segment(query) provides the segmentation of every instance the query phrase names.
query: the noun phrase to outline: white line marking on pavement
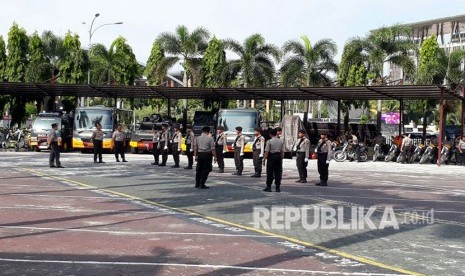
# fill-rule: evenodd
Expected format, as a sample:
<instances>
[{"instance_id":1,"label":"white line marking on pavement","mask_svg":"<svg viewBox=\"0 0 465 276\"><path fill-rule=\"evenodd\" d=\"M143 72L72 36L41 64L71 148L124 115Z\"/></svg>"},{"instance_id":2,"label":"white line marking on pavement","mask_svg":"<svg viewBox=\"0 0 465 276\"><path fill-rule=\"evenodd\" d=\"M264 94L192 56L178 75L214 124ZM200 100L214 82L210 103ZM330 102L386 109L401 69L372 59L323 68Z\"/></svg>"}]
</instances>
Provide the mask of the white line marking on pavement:
<instances>
[{"instance_id":1,"label":"white line marking on pavement","mask_svg":"<svg viewBox=\"0 0 465 276\"><path fill-rule=\"evenodd\" d=\"M14 226L4 226L0 225L0 229L17 229L45 231L52 231L75 232L102 233L106 234L125 235L186 235L209 236L232 237L237 237L260 238L275 238L272 236L255 235L245 234L234 234L212 233L208 233L186 232L134 232L122 231L100 230L87 229L63 228L41 227ZM40 234L39 232L35 234Z\"/></svg>"},{"instance_id":2,"label":"white line marking on pavement","mask_svg":"<svg viewBox=\"0 0 465 276\"><path fill-rule=\"evenodd\" d=\"M0 206L0 210L3 209L13 209L36 210L59 211L64 211L76 213L76 212L93 213L115 213L109 215L132 214L142 214L151 215L160 214L164 214L163 212L151 211L144 211L122 210L118 210L92 209L93 210L75 208L71 206L66 206L61 207L57 206L55 207L51 206L49 207L45 206L31 205L16 205L14 206Z\"/></svg>"},{"instance_id":3,"label":"white line marking on pavement","mask_svg":"<svg viewBox=\"0 0 465 276\"><path fill-rule=\"evenodd\" d=\"M0 258L0 261L9 262L36 263L70 264L79 264L86 265L84 264L97 265L113 265L136 266L160 266L183 267L208 268L217 269L230 269L252 271L282 272L293 272L323 275L337 275L360 276L395 276L406 275L404 274L396 274L352 272L344 272L322 271L308 270L290 269L274 268L252 267L225 265L196 264L169 263L131 262L114 262L92 261L79 261L45 260L23 259L16 259Z\"/></svg>"},{"instance_id":4,"label":"white line marking on pavement","mask_svg":"<svg viewBox=\"0 0 465 276\"><path fill-rule=\"evenodd\" d=\"M52 195L38 195L34 194L18 193L10 193L12 194L8 194L8 196L18 196L37 197L41 197L60 198L69 198L88 199L99 199L114 200L113 198L106 196L99 197L95 196L68 196L62 195L64 196Z\"/></svg>"}]
</instances>

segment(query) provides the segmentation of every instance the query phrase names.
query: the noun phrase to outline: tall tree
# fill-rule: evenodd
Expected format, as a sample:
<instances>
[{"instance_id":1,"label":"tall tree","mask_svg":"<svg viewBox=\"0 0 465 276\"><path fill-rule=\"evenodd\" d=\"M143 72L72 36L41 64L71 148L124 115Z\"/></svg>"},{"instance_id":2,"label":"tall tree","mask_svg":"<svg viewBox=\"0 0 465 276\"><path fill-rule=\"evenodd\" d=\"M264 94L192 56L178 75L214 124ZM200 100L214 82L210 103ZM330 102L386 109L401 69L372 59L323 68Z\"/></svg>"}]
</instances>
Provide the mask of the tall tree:
<instances>
[{"instance_id":1,"label":"tall tree","mask_svg":"<svg viewBox=\"0 0 465 276\"><path fill-rule=\"evenodd\" d=\"M26 70L28 63L27 57L28 49L28 42L29 40L25 30L14 23L8 34L8 47L7 45L8 52L6 70L6 76L8 81L13 82L24 82ZM29 100L22 96L12 96L10 99L10 110L12 118L11 125L18 124L19 127L26 117L26 110L25 105Z\"/></svg>"},{"instance_id":2,"label":"tall tree","mask_svg":"<svg viewBox=\"0 0 465 276\"><path fill-rule=\"evenodd\" d=\"M64 59L65 53L64 47L63 38L57 36L51 31L44 31L41 37L45 47L45 54L50 65L49 68L50 71L49 76L52 83L56 82L56 78L58 78L60 62Z\"/></svg>"},{"instance_id":3,"label":"tall tree","mask_svg":"<svg viewBox=\"0 0 465 276\"><path fill-rule=\"evenodd\" d=\"M43 82L49 78L50 63L47 59L46 53L45 46L40 36L36 32L29 38L28 55L28 65L26 69L25 81L30 82Z\"/></svg>"},{"instance_id":4,"label":"tall tree","mask_svg":"<svg viewBox=\"0 0 465 276\"><path fill-rule=\"evenodd\" d=\"M279 62L280 58L280 49L271 44L267 44L262 35L258 34L253 34L245 39L243 44L231 39L225 41L226 49L230 50L236 54L239 58L228 62L226 69L231 78L235 78L240 75L242 85L246 87L257 86L264 86L269 85L273 82L275 75L275 61Z\"/></svg>"},{"instance_id":5,"label":"tall tree","mask_svg":"<svg viewBox=\"0 0 465 276\"><path fill-rule=\"evenodd\" d=\"M80 84L84 83L86 76L86 71L88 64L86 64L86 57L84 52L81 48L81 44L78 35L68 32L65 37L63 41L63 49L64 55L62 60L59 66L60 76L59 80L61 83L76 84Z\"/></svg>"},{"instance_id":6,"label":"tall tree","mask_svg":"<svg viewBox=\"0 0 465 276\"><path fill-rule=\"evenodd\" d=\"M185 71L184 76L184 86L189 86L199 81L198 78L200 71L200 58L207 46L210 33L204 27L199 27L190 32L186 26L181 25L176 28L175 33L168 33L166 32L159 35L158 39L166 52L179 57L182 59L182 64Z\"/></svg>"},{"instance_id":7,"label":"tall tree","mask_svg":"<svg viewBox=\"0 0 465 276\"><path fill-rule=\"evenodd\" d=\"M139 69L137 62L131 48L123 37L120 37L113 41L108 50L103 44L97 44L93 46L90 54L93 82L98 83L116 84L133 85L135 79L138 75Z\"/></svg>"},{"instance_id":8,"label":"tall tree","mask_svg":"<svg viewBox=\"0 0 465 276\"><path fill-rule=\"evenodd\" d=\"M309 38L305 35L301 37L302 43L296 40L292 40L285 43L282 49L284 54L291 54L284 61L280 71L283 85L288 86L310 86L327 85L331 83L331 78L329 74L334 73L333 74L337 73L338 67L334 59L337 52L337 47L334 41L327 39L325 39L318 41L312 45Z\"/></svg>"},{"instance_id":9,"label":"tall tree","mask_svg":"<svg viewBox=\"0 0 465 276\"><path fill-rule=\"evenodd\" d=\"M0 35L0 82L2 82L6 81L6 65L7 61L6 48L5 42L3 38L4 37ZM5 109L6 105L9 101L9 97L7 96L0 96L0 116L4 117L3 116Z\"/></svg>"},{"instance_id":10,"label":"tall tree","mask_svg":"<svg viewBox=\"0 0 465 276\"><path fill-rule=\"evenodd\" d=\"M202 59L202 68L201 66L202 74L201 73L202 78L201 83L202 87L214 88L215 87L225 86L224 69L226 65L226 56L224 44L220 40L213 36L206 50Z\"/></svg>"},{"instance_id":11,"label":"tall tree","mask_svg":"<svg viewBox=\"0 0 465 276\"><path fill-rule=\"evenodd\" d=\"M149 85L161 85L164 81L167 71L180 59L177 57L166 57L165 52L160 41L157 40L153 43L151 53L147 61L147 64L144 72L147 78Z\"/></svg>"}]
</instances>

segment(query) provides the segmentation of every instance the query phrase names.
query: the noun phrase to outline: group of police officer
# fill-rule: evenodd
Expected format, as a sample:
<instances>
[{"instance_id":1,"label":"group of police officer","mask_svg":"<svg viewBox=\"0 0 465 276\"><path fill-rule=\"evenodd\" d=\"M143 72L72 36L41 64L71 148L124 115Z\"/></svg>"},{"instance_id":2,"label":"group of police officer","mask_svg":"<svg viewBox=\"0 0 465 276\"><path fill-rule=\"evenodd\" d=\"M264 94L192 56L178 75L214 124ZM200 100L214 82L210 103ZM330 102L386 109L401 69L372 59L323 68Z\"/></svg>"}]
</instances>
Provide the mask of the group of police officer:
<instances>
[{"instance_id":1,"label":"group of police officer","mask_svg":"<svg viewBox=\"0 0 465 276\"><path fill-rule=\"evenodd\" d=\"M214 138L209 127L202 127L202 133L199 137L195 137L191 126L187 125L185 142L188 165L184 169L193 170L194 157L197 164L196 169L195 188L208 189L209 187L205 185L209 174L213 169L212 162L218 163L218 173L224 173L224 155L227 151L227 136L222 125L217 128L216 138ZM276 187L276 192L280 192L283 167L284 149L284 143L281 135L283 130L279 127L269 131L271 139L266 141L260 128L254 128L253 157L254 173L251 177L260 179L262 172L262 166L266 166L266 187L264 191L271 192L273 180ZM154 127L153 134L153 151L154 161L151 165L166 166L170 146L173 157L174 163L173 168L179 168L182 136L179 125L174 125L174 135L169 135L169 127L166 123L159 128ZM310 142L306 136L305 130L299 130L298 139L294 147L297 158L297 167L299 174L299 183L307 183L307 167L310 156ZM327 187L329 163L331 159L331 143L326 134L322 134L315 151L318 155L318 169L320 176L320 181L316 185ZM233 175L241 176L244 168L244 152L247 142L245 137L242 133L243 128L237 125L235 139L232 146L234 150L235 171ZM52 129L48 135L48 143L50 147L49 166L62 168L60 160L60 151L59 146L61 139L57 130L58 124L52 124ZM125 158L124 151L126 138L120 124L112 135L115 146L115 153L116 161L120 163L119 156L121 156L123 162L127 162ZM102 149L103 135L100 124L96 124L96 129L91 137L94 145L94 163L102 163Z\"/></svg>"}]
</instances>

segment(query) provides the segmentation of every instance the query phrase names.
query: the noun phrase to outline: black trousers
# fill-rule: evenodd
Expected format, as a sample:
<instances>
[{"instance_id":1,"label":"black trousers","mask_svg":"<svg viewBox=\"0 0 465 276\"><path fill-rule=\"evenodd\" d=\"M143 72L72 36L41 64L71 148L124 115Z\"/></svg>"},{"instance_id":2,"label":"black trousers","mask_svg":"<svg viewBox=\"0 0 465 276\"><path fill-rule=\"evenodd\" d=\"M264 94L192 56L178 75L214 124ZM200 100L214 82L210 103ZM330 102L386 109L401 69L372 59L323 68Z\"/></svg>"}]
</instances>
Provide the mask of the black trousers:
<instances>
[{"instance_id":1,"label":"black trousers","mask_svg":"<svg viewBox=\"0 0 465 276\"><path fill-rule=\"evenodd\" d=\"M211 152L198 152L197 160L196 173L196 179L195 177L196 182L195 187L197 188L204 187L206 182L208 178L209 173L212 171L212 157L213 157Z\"/></svg>"},{"instance_id":2,"label":"black trousers","mask_svg":"<svg viewBox=\"0 0 465 276\"><path fill-rule=\"evenodd\" d=\"M404 146L403 149L402 156L403 162L405 162L410 163L411 155L412 154L411 150L411 146Z\"/></svg>"},{"instance_id":3,"label":"black trousers","mask_svg":"<svg viewBox=\"0 0 465 276\"><path fill-rule=\"evenodd\" d=\"M56 161L56 166L61 166L60 157L60 147L59 147L57 142L52 142L50 145L50 149L49 164L50 166L54 166Z\"/></svg>"},{"instance_id":4,"label":"black trousers","mask_svg":"<svg viewBox=\"0 0 465 276\"><path fill-rule=\"evenodd\" d=\"M457 150L456 155L457 153L456 161L457 159L457 163L459 163L463 165L465 165L465 150L463 153L459 153L461 152Z\"/></svg>"},{"instance_id":5,"label":"black trousers","mask_svg":"<svg viewBox=\"0 0 465 276\"><path fill-rule=\"evenodd\" d=\"M191 168L192 168L193 164L193 151L191 151L192 147L192 144L186 144L186 154L188 161L188 167Z\"/></svg>"},{"instance_id":6,"label":"black trousers","mask_svg":"<svg viewBox=\"0 0 465 276\"><path fill-rule=\"evenodd\" d=\"M153 144L153 149L154 163L158 165L159 164L159 160L160 150L158 147L158 142Z\"/></svg>"},{"instance_id":7,"label":"black trousers","mask_svg":"<svg viewBox=\"0 0 465 276\"><path fill-rule=\"evenodd\" d=\"M305 161L305 157L306 153L304 152L298 152L297 155L296 164L298 171L300 180L306 180L307 176L307 167L308 163L306 162Z\"/></svg>"},{"instance_id":8,"label":"black trousers","mask_svg":"<svg viewBox=\"0 0 465 276\"><path fill-rule=\"evenodd\" d=\"M94 153L94 161L97 161L97 156L99 162L102 162L103 143L103 141L101 140L97 140L93 139Z\"/></svg>"},{"instance_id":9,"label":"black trousers","mask_svg":"<svg viewBox=\"0 0 465 276\"><path fill-rule=\"evenodd\" d=\"M178 150L178 143L173 143L171 147L172 151L173 159L176 166L179 166L180 160L180 152Z\"/></svg>"},{"instance_id":10,"label":"black trousers","mask_svg":"<svg viewBox=\"0 0 465 276\"><path fill-rule=\"evenodd\" d=\"M234 154L234 158L236 169L236 170L238 173L242 173L243 169L243 163L244 157L242 156L240 156L241 150L241 148L235 148Z\"/></svg>"},{"instance_id":11,"label":"black trousers","mask_svg":"<svg viewBox=\"0 0 465 276\"><path fill-rule=\"evenodd\" d=\"M223 145L217 145L215 149L216 149L216 151L218 167L220 170L224 170L225 165L224 164L224 158L223 149Z\"/></svg>"},{"instance_id":12,"label":"black trousers","mask_svg":"<svg viewBox=\"0 0 465 276\"><path fill-rule=\"evenodd\" d=\"M263 158L261 157L260 156L261 150L259 149L253 151L253 162L254 166L255 174L261 176L262 170L262 162Z\"/></svg>"},{"instance_id":13,"label":"black trousers","mask_svg":"<svg viewBox=\"0 0 465 276\"><path fill-rule=\"evenodd\" d=\"M279 188L281 184L283 165L281 153L269 153L267 160L267 165L266 170L267 178L266 182L267 188L271 188L274 179L276 187Z\"/></svg>"},{"instance_id":14,"label":"black trousers","mask_svg":"<svg viewBox=\"0 0 465 276\"><path fill-rule=\"evenodd\" d=\"M327 159L328 153L318 153L318 157L317 161L318 167L318 171L320 175L320 180L322 183L326 183L328 180L329 170L328 172L329 166L330 165L326 163Z\"/></svg>"},{"instance_id":15,"label":"black trousers","mask_svg":"<svg viewBox=\"0 0 465 276\"><path fill-rule=\"evenodd\" d=\"M353 145L356 156L356 159L359 161L361 161L360 156L360 145L358 144L354 145Z\"/></svg>"},{"instance_id":16,"label":"black trousers","mask_svg":"<svg viewBox=\"0 0 465 276\"><path fill-rule=\"evenodd\" d=\"M114 148L115 153L115 157L118 161L119 158L119 155L121 155L122 160L125 160L125 152L124 141L115 141L115 150Z\"/></svg>"},{"instance_id":17,"label":"black trousers","mask_svg":"<svg viewBox=\"0 0 465 276\"><path fill-rule=\"evenodd\" d=\"M166 165L166 164L168 157L168 149L165 149L166 142L160 142L160 150L162 158L162 163L160 164L165 165Z\"/></svg>"}]
</instances>

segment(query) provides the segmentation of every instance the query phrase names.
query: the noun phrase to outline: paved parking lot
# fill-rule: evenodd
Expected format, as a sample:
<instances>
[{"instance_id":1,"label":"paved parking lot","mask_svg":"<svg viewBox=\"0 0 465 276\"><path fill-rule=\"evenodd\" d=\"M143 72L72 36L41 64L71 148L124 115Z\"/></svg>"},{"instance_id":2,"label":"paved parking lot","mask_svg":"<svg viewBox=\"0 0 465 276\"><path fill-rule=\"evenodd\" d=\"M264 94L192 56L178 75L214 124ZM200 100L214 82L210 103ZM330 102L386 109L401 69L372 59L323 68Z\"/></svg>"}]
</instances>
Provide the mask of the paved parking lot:
<instances>
[{"instance_id":1,"label":"paved parking lot","mask_svg":"<svg viewBox=\"0 0 465 276\"><path fill-rule=\"evenodd\" d=\"M456 166L412 165L379 162L355 163L331 163L329 187L325 187L296 183L295 160L285 160L282 193L263 193L264 179L249 178L252 173L252 161L247 158L245 174L241 177L231 175L233 160L227 159L227 174L212 173L209 180L210 190L194 190L194 171L150 166L151 155L128 155L129 163L115 163L113 155L104 155L105 164L94 165L90 154L64 153L62 162L66 169L59 170L47 167L47 152L0 152L0 269L2 275L285 275L395 275L416 274L439 275L465 275L465 168ZM298 206L303 205L326 206L345 209L344 217L355 207L391 206L400 224L399 229L314 229L310 231L297 222L288 229L258 229L253 226L253 207ZM317 181L316 164L312 159L309 164L309 181ZM432 208L434 212L434 223L421 223ZM373 221L378 224L383 214L377 211L373 214Z\"/></svg>"}]
</instances>

